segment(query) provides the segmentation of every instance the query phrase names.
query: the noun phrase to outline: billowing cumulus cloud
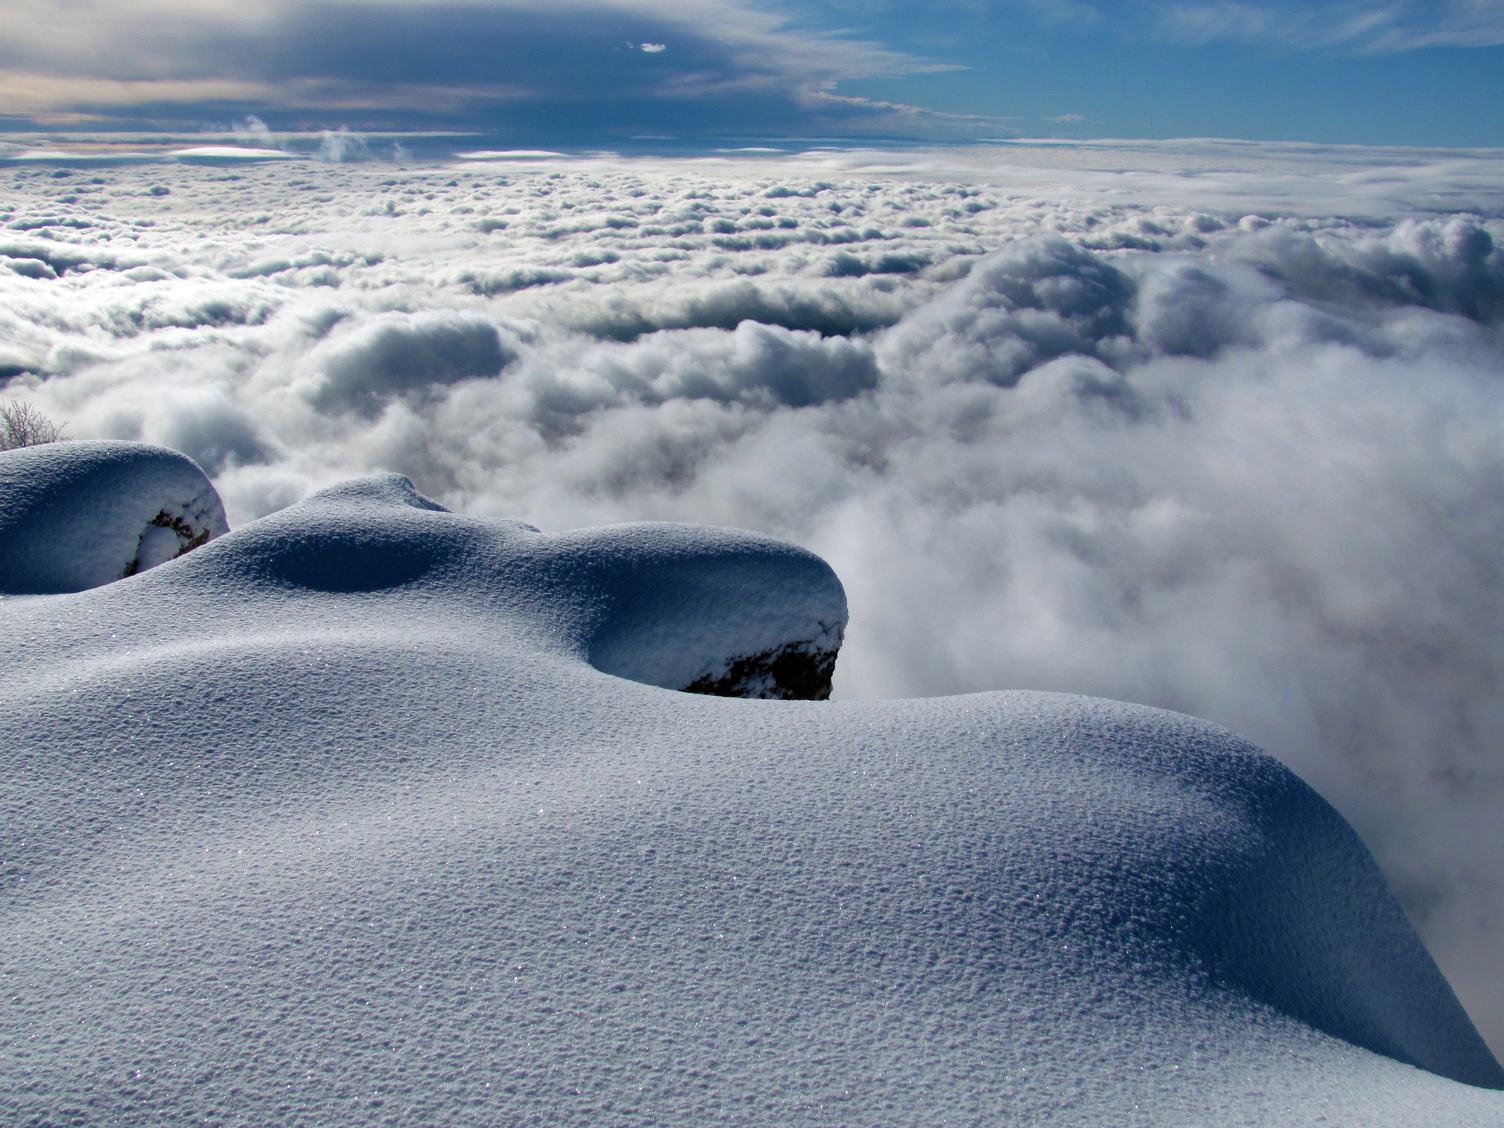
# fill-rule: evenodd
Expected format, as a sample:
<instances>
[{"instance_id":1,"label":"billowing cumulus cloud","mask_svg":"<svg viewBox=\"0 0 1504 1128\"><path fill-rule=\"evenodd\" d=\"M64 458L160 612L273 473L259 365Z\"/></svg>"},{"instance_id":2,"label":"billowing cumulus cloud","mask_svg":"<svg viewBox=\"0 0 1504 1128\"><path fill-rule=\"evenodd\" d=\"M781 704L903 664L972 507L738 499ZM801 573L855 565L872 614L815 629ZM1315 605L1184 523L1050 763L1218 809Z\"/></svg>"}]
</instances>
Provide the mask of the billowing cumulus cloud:
<instances>
[{"instance_id":1,"label":"billowing cumulus cloud","mask_svg":"<svg viewBox=\"0 0 1504 1128\"><path fill-rule=\"evenodd\" d=\"M1504 1001L1494 963L1504 937L1503 579L1496 547L1504 540L1504 196L1495 159L1459 153L1399 164L1383 152L1169 145L916 154L841 153L654 163L526 157L402 168L377 160L249 166L7 167L0 223L0 367L6 394L31 400L81 437L151 438L189 452L213 475L238 525L357 472L399 470L451 507L552 528L645 517L766 529L821 551L847 583L853 619L836 686L847 698L1027 687L1097 694L1183 709L1233 726L1292 764L1359 827L1494 1046L1504 1045Z\"/></svg>"}]
</instances>

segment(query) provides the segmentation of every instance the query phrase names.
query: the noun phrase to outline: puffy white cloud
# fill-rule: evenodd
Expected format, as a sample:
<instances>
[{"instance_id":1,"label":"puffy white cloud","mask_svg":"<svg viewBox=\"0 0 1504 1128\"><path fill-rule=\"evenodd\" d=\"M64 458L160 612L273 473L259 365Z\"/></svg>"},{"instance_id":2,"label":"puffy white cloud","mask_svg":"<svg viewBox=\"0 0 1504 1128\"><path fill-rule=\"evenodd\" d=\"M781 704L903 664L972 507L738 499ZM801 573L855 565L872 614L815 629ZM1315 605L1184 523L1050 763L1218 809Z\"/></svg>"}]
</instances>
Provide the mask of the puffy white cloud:
<instances>
[{"instance_id":1,"label":"puffy white cloud","mask_svg":"<svg viewBox=\"0 0 1504 1128\"><path fill-rule=\"evenodd\" d=\"M301 367L306 369L299 388L312 406L322 412L353 411L373 417L398 394L431 392L465 378L498 375L516 356L517 337L510 333L505 341L499 328L484 319L440 313L379 315L335 333L309 351Z\"/></svg>"},{"instance_id":2,"label":"puffy white cloud","mask_svg":"<svg viewBox=\"0 0 1504 1128\"><path fill-rule=\"evenodd\" d=\"M530 158L402 170L381 163L111 168L54 178L49 169L11 168L0 243L0 360L8 385L84 437L149 438L185 449L212 473L236 524L289 503L317 486L368 470L399 470L451 507L553 527L660 517L750 527L798 540L827 556L847 584L853 616L836 688L847 697L1031 687L1091 693L1181 708L1234 726L1291 763L1359 826L1494 1045L1504 1040L1504 1002L1492 964L1504 936L1504 796L1500 540L1504 537L1503 179L1491 157L1453 154L1398 166L1378 151L1123 145L1081 153L1051 148L651 163Z\"/></svg>"},{"instance_id":3,"label":"puffy white cloud","mask_svg":"<svg viewBox=\"0 0 1504 1128\"><path fill-rule=\"evenodd\" d=\"M1060 237L1021 242L980 262L968 277L937 300L907 316L880 344L886 369L896 377L929 384L939 380L980 380L1011 387L1024 374L1057 357L1110 355L1120 351L1130 330L1125 315L1133 293L1126 277L1117 269Z\"/></svg>"}]
</instances>

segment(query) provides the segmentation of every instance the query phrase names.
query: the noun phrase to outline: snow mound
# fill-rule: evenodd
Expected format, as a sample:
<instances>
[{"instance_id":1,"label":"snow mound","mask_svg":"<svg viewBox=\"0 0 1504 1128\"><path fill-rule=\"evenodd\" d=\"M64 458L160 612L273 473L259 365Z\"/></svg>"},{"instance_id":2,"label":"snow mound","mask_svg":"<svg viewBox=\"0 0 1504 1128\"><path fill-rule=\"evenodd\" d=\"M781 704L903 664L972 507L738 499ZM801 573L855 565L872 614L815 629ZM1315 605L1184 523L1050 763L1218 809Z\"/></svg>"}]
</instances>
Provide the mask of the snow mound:
<instances>
[{"instance_id":1,"label":"snow mound","mask_svg":"<svg viewBox=\"0 0 1504 1128\"><path fill-rule=\"evenodd\" d=\"M664 523L625 524L551 535L519 522L477 522L455 515L419 494L405 476L387 475L352 482L315 494L297 508L259 521L245 530L231 568L253 583L334 593L372 592L406 586L462 583L513 591L518 613L534 619L545 605L568 630L566 646L605 673L656 686L721 696L792 699L826 699L847 618L844 590L827 563L805 550L750 532ZM492 579L476 572L498 550L507 556Z\"/></svg>"},{"instance_id":2,"label":"snow mound","mask_svg":"<svg viewBox=\"0 0 1504 1128\"><path fill-rule=\"evenodd\" d=\"M0 593L21 594L74 592L96 587L148 570L194 549L229 530L220 499L202 470L188 457L162 447L117 441L77 441L54 443L0 452Z\"/></svg>"},{"instance_id":3,"label":"snow mound","mask_svg":"<svg viewBox=\"0 0 1504 1128\"><path fill-rule=\"evenodd\" d=\"M819 700L830 696L832 675L848 617L844 591L827 563L807 551L742 531L663 524L612 525L572 535L568 550L582 580L597 586L612 610L588 639L588 659L599 670L646 684L719 696Z\"/></svg>"},{"instance_id":4,"label":"snow mound","mask_svg":"<svg viewBox=\"0 0 1504 1128\"><path fill-rule=\"evenodd\" d=\"M0 970L0 1118L8 1122L489 1124L1210 1123L1487 1124L1504 1120L1503 1077L1411 929L1361 842L1331 808L1283 767L1225 731L1174 713L1033 692L853 704L722 700L657 687L734 676L740 661L796 644L833 647L845 612L835 580L809 555L745 533L635 524L558 535L446 512L391 476L334 488L124 584L0 604L8 646L0 655Z\"/></svg>"}]
</instances>

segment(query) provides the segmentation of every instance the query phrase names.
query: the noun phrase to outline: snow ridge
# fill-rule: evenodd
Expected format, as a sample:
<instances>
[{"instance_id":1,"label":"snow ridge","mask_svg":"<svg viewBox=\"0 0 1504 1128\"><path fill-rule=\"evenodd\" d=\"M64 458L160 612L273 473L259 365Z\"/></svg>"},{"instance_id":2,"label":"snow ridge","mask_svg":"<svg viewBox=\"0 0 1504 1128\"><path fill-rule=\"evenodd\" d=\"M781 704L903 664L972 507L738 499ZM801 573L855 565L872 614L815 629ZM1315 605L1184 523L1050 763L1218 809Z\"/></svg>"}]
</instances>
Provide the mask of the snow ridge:
<instances>
[{"instance_id":1,"label":"snow ridge","mask_svg":"<svg viewBox=\"0 0 1504 1128\"><path fill-rule=\"evenodd\" d=\"M1224 730L1180 715L1100 700L1031 693L850 704L716 699L659 688L733 656L823 635L845 612L834 577L810 554L751 534L673 525L629 525L559 534L447 512L390 475L330 489L142 574L87 591L2 602L0 793L0 1117L12 1122L457 1124L1224 1123L1481 1124L1504 1116L1504 1078L1394 901L1362 843L1332 808L1282 766Z\"/></svg>"}]
</instances>

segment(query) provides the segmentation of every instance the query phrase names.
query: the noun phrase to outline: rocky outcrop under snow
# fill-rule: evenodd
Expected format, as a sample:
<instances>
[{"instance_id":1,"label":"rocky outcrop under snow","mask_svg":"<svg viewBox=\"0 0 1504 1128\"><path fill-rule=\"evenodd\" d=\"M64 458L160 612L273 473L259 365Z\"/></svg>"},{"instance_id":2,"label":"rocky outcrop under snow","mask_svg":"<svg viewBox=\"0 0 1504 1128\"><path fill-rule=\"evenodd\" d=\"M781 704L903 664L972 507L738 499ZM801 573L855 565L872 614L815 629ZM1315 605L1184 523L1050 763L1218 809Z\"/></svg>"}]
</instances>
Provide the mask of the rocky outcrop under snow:
<instances>
[{"instance_id":1,"label":"rocky outcrop under snow","mask_svg":"<svg viewBox=\"0 0 1504 1128\"><path fill-rule=\"evenodd\" d=\"M64 441L0 452L0 593L23 594L74 592L96 587L148 570L198 547L229 530L219 496L200 468L185 455L154 445L114 441Z\"/></svg>"}]
</instances>

